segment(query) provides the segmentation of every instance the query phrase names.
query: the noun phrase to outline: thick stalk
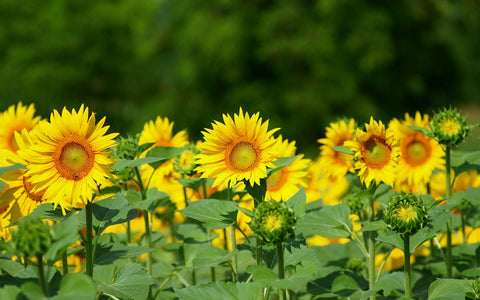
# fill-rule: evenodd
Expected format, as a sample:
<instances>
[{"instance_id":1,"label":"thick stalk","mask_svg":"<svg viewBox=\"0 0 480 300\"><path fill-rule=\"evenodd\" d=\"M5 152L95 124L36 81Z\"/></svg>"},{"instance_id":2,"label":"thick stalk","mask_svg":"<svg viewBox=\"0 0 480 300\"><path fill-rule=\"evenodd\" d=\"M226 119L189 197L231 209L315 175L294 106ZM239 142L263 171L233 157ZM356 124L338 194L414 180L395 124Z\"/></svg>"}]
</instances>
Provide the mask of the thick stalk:
<instances>
[{"instance_id":1,"label":"thick stalk","mask_svg":"<svg viewBox=\"0 0 480 300\"><path fill-rule=\"evenodd\" d=\"M93 216L93 209L92 207L93 205L91 201L88 201L86 205L85 216L86 214L86 234L85 232L86 238L85 250L86 262L86 274L91 277L92 277L93 273L93 246L92 248L93 240L93 226L92 222Z\"/></svg>"},{"instance_id":2,"label":"thick stalk","mask_svg":"<svg viewBox=\"0 0 480 300\"><path fill-rule=\"evenodd\" d=\"M284 259L283 243L282 242L278 242L276 243L277 261L278 273L278 277L280 280L285 278ZM280 289L279 292L279 298L282 300L286 299L286 290L284 289Z\"/></svg>"},{"instance_id":3,"label":"thick stalk","mask_svg":"<svg viewBox=\"0 0 480 300\"><path fill-rule=\"evenodd\" d=\"M38 274L39 276L39 283L42 289L43 294L47 297L48 297L48 292L47 283L45 279L43 264L43 256L41 255L37 255Z\"/></svg>"},{"instance_id":4,"label":"thick stalk","mask_svg":"<svg viewBox=\"0 0 480 300\"><path fill-rule=\"evenodd\" d=\"M238 270L237 256L235 253L232 258L232 278L234 283L237 282L237 268ZM231 250L232 252L237 250L236 249L236 231L234 226L231 226L230 236ZM232 192L231 188L229 186L227 189L227 200L229 201L233 201ZM226 240L226 235L225 238Z\"/></svg>"},{"instance_id":5,"label":"thick stalk","mask_svg":"<svg viewBox=\"0 0 480 300\"><path fill-rule=\"evenodd\" d=\"M404 263L405 283L405 297L410 299L411 297L411 274L410 255L411 257L410 250L410 237L409 235L405 235L404 237L403 235L404 245Z\"/></svg>"},{"instance_id":6,"label":"thick stalk","mask_svg":"<svg viewBox=\"0 0 480 300\"><path fill-rule=\"evenodd\" d=\"M447 258L446 263L447 273L447 277L450 278L452 277L452 268L453 270L452 263L452 218L450 217L447 223L447 252L446 254ZM451 197L451 180L450 171L451 167L450 162L451 147L448 145L446 145L445 155L446 175L446 198L447 204Z\"/></svg>"},{"instance_id":7,"label":"thick stalk","mask_svg":"<svg viewBox=\"0 0 480 300\"><path fill-rule=\"evenodd\" d=\"M67 275L68 273L68 266L67 251L65 251L62 255L62 264L63 276Z\"/></svg>"},{"instance_id":8,"label":"thick stalk","mask_svg":"<svg viewBox=\"0 0 480 300\"><path fill-rule=\"evenodd\" d=\"M148 210L143 210L144 221L145 225L145 236L148 250L152 248L151 237L150 225L149 220L149 214ZM147 254L147 262L146 260L148 274L152 275L152 264L151 251L148 251Z\"/></svg>"},{"instance_id":9,"label":"thick stalk","mask_svg":"<svg viewBox=\"0 0 480 300\"><path fill-rule=\"evenodd\" d=\"M263 261L263 255L262 242L257 236L256 243L256 264L259 266L261 266Z\"/></svg>"},{"instance_id":10,"label":"thick stalk","mask_svg":"<svg viewBox=\"0 0 480 300\"><path fill-rule=\"evenodd\" d=\"M375 238L374 231L370 231L368 234L368 239L369 259L369 263L368 267L369 273L369 286L370 290L372 290L376 280L375 275ZM373 222L375 218L373 192L370 196L369 201L369 206L370 214L369 219L372 223ZM377 295L373 295L369 297L371 300L375 300Z\"/></svg>"},{"instance_id":11,"label":"thick stalk","mask_svg":"<svg viewBox=\"0 0 480 300\"><path fill-rule=\"evenodd\" d=\"M131 220L127 221L127 243L130 244L131 242L131 225L130 221Z\"/></svg>"}]
</instances>

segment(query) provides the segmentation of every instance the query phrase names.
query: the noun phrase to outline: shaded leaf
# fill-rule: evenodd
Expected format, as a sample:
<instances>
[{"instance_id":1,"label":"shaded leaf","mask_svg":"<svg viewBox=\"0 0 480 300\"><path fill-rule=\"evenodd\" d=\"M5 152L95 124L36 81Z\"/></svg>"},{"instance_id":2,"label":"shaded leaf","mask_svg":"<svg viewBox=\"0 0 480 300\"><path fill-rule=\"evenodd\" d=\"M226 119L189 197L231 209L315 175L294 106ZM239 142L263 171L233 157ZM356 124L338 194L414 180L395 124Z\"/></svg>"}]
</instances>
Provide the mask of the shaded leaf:
<instances>
[{"instance_id":1,"label":"shaded leaf","mask_svg":"<svg viewBox=\"0 0 480 300\"><path fill-rule=\"evenodd\" d=\"M157 158L159 159L157 160L149 163L149 165L156 169L157 168L166 162L184 152L187 148L188 147L180 147L182 148L174 147L164 147L158 146L160 147L155 147L151 149L151 150L147 152L146 157Z\"/></svg>"},{"instance_id":2,"label":"shaded leaf","mask_svg":"<svg viewBox=\"0 0 480 300\"><path fill-rule=\"evenodd\" d=\"M229 252L226 250L215 247L210 244L184 244L183 247L184 248L185 264L187 266L192 266L196 268L201 268L208 267L217 266L222 263L229 261L236 252Z\"/></svg>"},{"instance_id":3,"label":"shaded leaf","mask_svg":"<svg viewBox=\"0 0 480 300\"><path fill-rule=\"evenodd\" d=\"M51 298L49 299L56 300L84 299L94 299L96 295L96 287L94 283L90 277L84 274L80 273L74 274L68 274L64 276L61 282L60 288L57 296Z\"/></svg>"},{"instance_id":4,"label":"shaded leaf","mask_svg":"<svg viewBox=\"0 0 480 300\"><path fill-rule=\"evenodd\" d=\"M350 210L348 206L344 204L340 204L333 206L326 206L320 210L307 213L300 219L297 222L295 230L296 234L302 234L306 237L316 235L322 236L328 238L336 238L349 237L352 229L352 223L349 218L350 214Z\"/></svg>"},{"instance_id":5,"label":"shaded leaf","mask_svg":"<svg viewBox=\"0 0 480 300\"><path fill-rule=\"evenodd\" d=\"M304 216L305 215L306 199L306 195L305 190L302 186L299 191L293 196L289 199L287 200L286 205L291 208L292 208L296 217L300 218Z\"/></svg>"},{"instance_id":6,"label":"shaded leaf","mask_svg":"<svg viewBox=\"0 0 480 300\"><path fill-rule=\"evenodd\" d=\"M94 203L92 204L93 218L92 222L93 224L94 231L97 236L101 234L106 228L112 225L124 223L128 221L133 219L138 216L138 211L132 207L128 205L128 201L122 195L118 194L108 198Z\"/></svg>"},{"instance_id":7,"label":"shaded leaf","mask_svg":"<svg viewBox=\"0 0 480 300\"><path fill-rule=\"evenodd\" d=\"M228 201L224 201L212 199L202 199L202 200L191 202L189 206L182 210L180 212L186 216L199 221L208 229L220 229L225 228L234 224L235 223L238 209L238 204L234 202Z\"/></svg>"},{"instance_id":8,"label":"shaded leaf","mask_svg":"<svg viewBox=\"0 0 480 300\"><path fill-rule=\"evenodd\" d=\"M466 280L452 279L437 279L429 286L428 293L428 300L440 300L461 299L465 299L466 294L472 290L472 285L471 281Z\"/></svg>"},{"instance_id":9,"label":"shaded leaf","mask_svg":"<svg viewBox=\"0 0 480 300\"><path fill-rule=\"evenodd\" d=\"M181 289L175 289L176 294L180 299L187 300L212 299L232 300L251 299L260 299L262 292L260 285L253 283L242 283L220 282L214 282L216 283L203 284Z\"/></svg>"},{"instance_id":10,"label":"shaded leaf","mask_svg":"<svg viewBox=\"0 0 480 300\"><path fill-rule=\"evenodd\" d=\"M94 264L99 265L105 265L110 264L114 262L119 259L128 258L135 258L141 255L150 251L148 248L132 246L115 243L99 242L96 247L95 250Z\"/></svg>"},{"instance_id":11,"label":"shaded leaf","mask_svg":"<svg viewBox=\"0 0 480 300\"><path fill-rule=\"evenodd\" d=\"M273 270L265 266L251 265L250 264L247 268L247 272L251 273L253 276L253 280L257 283L263 287L265 287L269 286L272 282L277 280L278 279L276 275Z\"/></svg>"},{"instance_id":12,"label":"shaded leaf","mask_svg":"<svg viewBox=\"0 0 480 300\"><path fill-rule=\"evenodd\" d=\"M114 172L119 172L124 170L128 168L137 167L145 164L149 164L161 161L164 159L160 157L142 157L144 158L133 159L135 160L122 159L118 159L115 163L111 168Z\"/></svg>"}]
</instances>

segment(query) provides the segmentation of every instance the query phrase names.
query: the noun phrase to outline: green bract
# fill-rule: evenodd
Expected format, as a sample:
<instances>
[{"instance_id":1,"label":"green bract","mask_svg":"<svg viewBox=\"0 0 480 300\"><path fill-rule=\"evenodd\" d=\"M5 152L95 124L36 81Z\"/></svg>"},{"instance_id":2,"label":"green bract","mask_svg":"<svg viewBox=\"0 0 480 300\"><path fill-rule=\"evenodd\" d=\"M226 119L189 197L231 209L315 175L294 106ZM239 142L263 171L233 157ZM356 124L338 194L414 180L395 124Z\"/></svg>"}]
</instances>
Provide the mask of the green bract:
<instances>
[{"instance_id":1,"label":"green bract","mask_svg":"<svg viewBox=\"0 0 480 300\"><path fill-rule=\"evenodd\" d=\"M290 237L294 235L293 231L296 222L293 211L284 204L286 203L273 201L264 202L260 203L258 207L254 210L254 215L249 225L257 237L268 243L273 243L286 241Z\"/></svg>"},{"instance_id":2,"label":"green bract","mask_svg":"<svg viewBox=\"0 0 480 300\"><path fill-rule=\"evenodd\" d=\"M467 125L466 118L459 112L455 109L450 108L446 109L444 108L443 110L435 114L432 121L431 128L433 136L440 144L454 146L464 141L470 129Z\"/></svg>"},{"instance_id":3,"label":"green bract","mask_svg":"<svg viewBox=\"0 0 480 300\"><path fill-rule=\"evenodd\" d=\"M195 168L199 165L195 164L195 156L201 152L193 145L189 145L185 151L179 155L175 157L173 165L174 165L175 172L176 171L183 175L187 176L195 174Z\"/></svg>"},{"instance_id":4,"label":"green bract","mask_svg":"<svg viewBox=\"0 0 480 300\"><path fill-rule=\"evenodd\" d=\"M385 211L384 219L389 228L402 235L413 235L425 226L427 221L427 215L425 206L423 202L413 194L401 193L403 194L396 195L389 203Z\"/></svg>"},{"instance_id":5,"label":"green bract","mask_svg":"<svg viewBox=\"0 0 480 300\"><path fill-rule=\"evenodd\" d=\"M130 136L126 138L122 137L121 137L116 140L117 144L115 148L114 147L113 157L117 159L127 159L131 160L134 159L137 154L138 144L138 138L132 137Z\"/></svg>"},{"instance_id":6,"label":"green bract","mask_svg":"<svg viewBox=\"0 0 480 300\"><path fill-rule=\"evenodd\" d=\"M18 229L13 235L13 241L16 249L22 256L27 257L33 257L39 255L43 255L48 249L52 243L52 239L49 225L44 223L39 219L26 219L18 223Z\"/></svg>"}]
</instances>

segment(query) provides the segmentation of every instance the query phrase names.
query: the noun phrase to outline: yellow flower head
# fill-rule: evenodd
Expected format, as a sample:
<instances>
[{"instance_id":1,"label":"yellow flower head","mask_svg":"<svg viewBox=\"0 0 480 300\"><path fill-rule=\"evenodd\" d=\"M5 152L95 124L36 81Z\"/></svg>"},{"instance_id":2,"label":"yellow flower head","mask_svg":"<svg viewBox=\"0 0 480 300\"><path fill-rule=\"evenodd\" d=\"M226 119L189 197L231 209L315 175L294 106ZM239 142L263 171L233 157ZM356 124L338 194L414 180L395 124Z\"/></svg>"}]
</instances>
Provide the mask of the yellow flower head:
<instances>
[{"instance_id":1,"label":"yellow flower head","mask_svg":"<svg viewBox=\"0 0 480 300\"><path fill-rule=\"evenodd\" d=\"M38 123L40 119L40 116L34 117L35 109L33 103L28 106L23 106L20 101L15 108L14 104L5 111L0 114L0 149L6 149L14 153L18 152L19 146L16 144L14 132L19 132L25 129L28 131L32 130Z\"/></svg>"},{"instance_id":2,"label":"yellow flower head","mask_svg":"<svg viewBox=\"0 0 480 300\"><path fill-rule=\"evenodd\" d=\"M117 133L105 135L110 126L104 126L105 118L96 123L94 114L90 115L88 109L82 105L77 112L74 108L71 112L64 108L61 115L56 109L51 115L49 121L41 121L34 132L32 139L36 142L21 155L29 162L27 166L29 170L25 174L33 186L30 192L37 193L44 192L43 197L48 201L69 210L75 207L81 207L92 199L92 195L98 190L98 186L107 184L107 178L111 177L110 168L114 161L109 158L110 152L104 152L109 148L114 146Z\"/></svg>"},{"instance_id":3,"label":"yellow flower head","mask_svg":"<svg viewBox=\"0 0 480 300\"><path fill-rule=\"evenodd\" d=\"M405 120L401 121L394 119L390 122L389 126L393 131L395 136L399 138L400 143L401 155L399 159L397 170L397 185L405 181L412 187L415 185L422 185L427 183L430 179L433 172L436 168L442 168L443 164L443 158L444 152L437 141L419 132L409 128L406 126L415 126L429 129L430 122L428 115L422 115L416 111L415 118L410 117L408 113L405 114Z\"/></svg>"},{"instance_id":4,"label":"yellow flower head","mask_svg":"<svg viewBox=\"0 0 480 300\"><path fill-rule=\"evenodd\" d=\"M258 112L250 117L248 113L244 114L241 107L239 113L234 115L234 119L229 115L223 115L224 124L216 121L212 125L212 129L207 129L203 132L204 140L198 147L203 153L197 155L196 158L199 166L196 170L201 173L201 178L214 178L213 187L219 186L222 188L235 185L238 181L246 180L250 182L250 185L260 184L260 179L266 177L266 167L275 167L272 163L275 157L274 148L275 141L271 136L279 129L268 130L268 120L263 124Z\"/></svg>"},{"instance_id":5,"label":"yellow flower head","mask_svg":"<svg viewBox=\"0 0 480 300\"><path fill-rule=\"evenodd\" d=\"M355 157L356 161L354 165L355 169L359 170L358 174L362 183L369 187L373 179L377 185L383 182L391 186L393 186L398 158L401 154L400 148L397 141L394 137L393 132L389 129L386 130L384 125L381 121L377 122L372 117L369 124L365 124L366 132L357 128L354 141L347 141L343 144L355 152Z\"/></svg>"},{"instance_id":6,"label":"yellow flower head","mask_svg":"<svg viewBox=\"0 0 480 300\"><path fill-rule=\"evenodd\" d=\"M329 127L326 128L326 138L316 140L323 145L320 146L320 160L326 176L335 176L333 177L343 176L348 172L353 172L353 156L348 154L336 151L331 147L340 146L344 146L344 142L354 140L355 126L354 119L349 119L348 123L344 120L334 123L330 123Z\"/></svg>"},{"instance_id":7,"label":"yellow flower head","mask_svg":"<svg viewBox=\"0 0 480 300\"><path fill-rule=\"evenodd\" d=\"M309 159L304 159L302 154L300 155L289 165L276 171L269 176L267 180L267 192L265 196L266 201L273 199L277 201L286 201L296 193L302 186L306 188L308 181L308 174L306 170L311 162ZM275 150L275 154L277 158L295 156L296 149L295 145L295 141L290 142L287 140L283 140L281 135L276 139Z\"/></svg>"}]
</instances>

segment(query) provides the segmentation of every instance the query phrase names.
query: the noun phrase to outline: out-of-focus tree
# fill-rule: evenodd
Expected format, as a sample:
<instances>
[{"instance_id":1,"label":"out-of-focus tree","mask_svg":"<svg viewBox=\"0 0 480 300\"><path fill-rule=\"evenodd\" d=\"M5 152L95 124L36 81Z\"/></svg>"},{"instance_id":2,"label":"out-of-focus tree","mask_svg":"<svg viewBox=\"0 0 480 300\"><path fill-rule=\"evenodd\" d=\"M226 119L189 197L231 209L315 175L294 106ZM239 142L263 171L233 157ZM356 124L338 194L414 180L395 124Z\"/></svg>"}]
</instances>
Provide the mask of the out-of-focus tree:
<instances>
[{"instance_id":1,"label":"out-of-focus tree","mask_svg":"<svg viewBox=\"0 0 480 300\"><path fill-rule=\"evenodd\" d=\"M71 1L46 0L38 3L19 3L12 0L3 0L0 4L0 18L5 25L0 27L0 90L1 108L19 100L36 102L45 114L54 107L71 106L83 101L99 113L108 117L114 129L120 131L139 131L144 122L158 115L166 116L175 121L177 130L188 128L192 139L200 139L200 131L224 113L236 113L240 106L252 113L259 111L263 117L271 119L271 126L280 127L285 138L296 140L300 151L313 156L317 150L316 139L322 137L326 125L340 116L355 117L361 124L371 116L385 121L418 110L428 113L439 106L453 104L459 101L480 101L480 57L479 50L480 9L478 1L436 1L426 0L384 1L308 0L290 1L165 0Z\"/></svg>"}]
</instances>

